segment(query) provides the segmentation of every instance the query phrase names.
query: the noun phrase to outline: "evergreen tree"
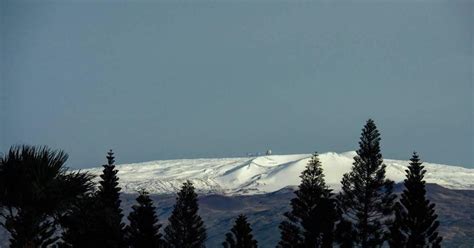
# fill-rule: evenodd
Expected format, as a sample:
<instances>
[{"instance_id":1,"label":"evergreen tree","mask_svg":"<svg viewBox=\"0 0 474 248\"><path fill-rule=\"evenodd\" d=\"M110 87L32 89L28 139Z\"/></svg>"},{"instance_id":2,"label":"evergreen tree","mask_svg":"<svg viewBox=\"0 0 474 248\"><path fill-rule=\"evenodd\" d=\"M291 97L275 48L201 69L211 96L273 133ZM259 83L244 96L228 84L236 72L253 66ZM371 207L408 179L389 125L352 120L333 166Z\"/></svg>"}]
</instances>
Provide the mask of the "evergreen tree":
<instances>
[{"instance_id":1,"label":"evergreen tree","mask_svg":"<svg viewBox=\"0 0 474 248\"><path fill-rule=\"evenodd\" d=\"M5 221L1 224L10 234L10 247L45 247L53 244L59 239L55 235L57 224L56 220L75 202L88 191L92 189L91 177L88 173L74 172L68 172L64 165L68 157L63 151L55 151L45 147L25 146L14 146L0 159L0 215Z\"/></svg>"},{"instance_id":2,"label":"evergreen tree","mask_svg":"<svg viewBox=\"0 0 474 248\"><path fill-rule=\"evenodd\" d=\"M64 247L97 247L118 248L125 247L124 230L124 224L121 223L123 215L120 206L120 196L118 184L119 179L116 175L118 171L115 169L113 152L110 150L107 155L108 162L104 167L98 191L94 194L90 195L74 206L68 214L62 218L63 232Z\"/></svg>"},{"instance_id":3,"label":"evergreen tree","mask_svg":"<svg viewBox=\"0 0 474 248\"><path fill-rule=\"evenodd\" d=\"M403 218L402 213L402 208L401 203L397 202L394 204L394 208L395 218L393 224L390 226L389 231L390 232L388 241L389 247L398 248L406 247L406 237L402 219Z\"/></svg>"},{"instance_id":4,"label":"evergreen tree","mask_svg":"<svg viewBox=\"0 0 474 248\"><path fill-rule=\"evenodd\" d=\"M280 247L332 247L334 225L336 221L337 214L335 201L331 192L325 182L322 167L316 152L312 157L307 166L301 175L301 183L295 192L296 196L291 202L292 210L284 215L287 219L280 224L281 236Z\"/></svg>"},{"instance_id":5,"label":"evergreen tree","mask_svg":"<svg viewBox=\"0 0 474 248\"><path fill-rule=\"evenodd\" d=\"M207 238L206 230L203 222L201 218L198 214L198 209L197 194L195 193L195 189L193 185L190 181L186 181L183 185L177 196L176 203L169 219L169 224L165 229L165 240L168 246L172 248L200 248L205 247L205 242Z\"/></svg>"},{"instance_id":6,"label":"evergreen tree","mask_svg":"<svg viewBox=\"0 0 474 248\"><path fill-rule=\"evenodd\" d=\"M406 172L406 178L404 181L405 188L400 197L400 204L397 203L395 224L400 227L391 229L390 242L391 247L407 247L411 248L420 247L440 247L442 239L439 235L437 229L439 225L435 211L435 204L430 202L426 197L425 181L423 179L426 172L417 154L413 153L410 164Z\"/></svg>"},{"instance_id":7,"label":"evergreen tree","mask_svg":"<svg viewBox=\"0 0 474 248\"><path fill-rule=\"evenodd\" d=\"M223 248L257 248L257 241L253 238L252 231L250 225L247 221L246 216L241 214L237 218L234 225L229 233L226 234L226 239L223 243Z\"/></svg>"},{"instance_id":8,"label":"evergreen tree","mask_svg":"<svg viewBox=\"0 0 474 248\"><path fill-rule=\"evenodd\" d=\"M344 219L343 219L341 214L339 214L339 222L336 226L335 235L335 239L339 245L340 248L350 248L354 247L355 233L352 226L352 223Z\"/></svg>"},{"instance_id":9,"label":"evergreen tree","mask_svg":"<svg viewBox=\"0 0 474 248\"><path fill-rule=\"evenodd\" d=\"M107 230L106 235L104 238L109 247L124 247L124 225L122 221L123 216L121 207L120 192L121 188L118 187L119 179L117 176L118 170L115 169L115 159L113 151L109 150L106 157L108 163L104 165L103 173L99 176L103 179L99 182L99 189L97 193L97 199L103 207L102 218L106 220L102 222L107 224L105 228Z\"/></svg>"},{"instance_id":10,"label":"evergreen tree","mask_svg":"<svg viewBox=\"0 0 474 248\"><path fill-rule=\"evenodd\" d=\"M346 226L343 228L339 227L338 231L348 231L351 233L341 233L337 235L340 237L346 237L351 237L353 242L354 246L369 247L381 247L385 240L393 213L393 203L396 196L392 193L393 189L393 182L385 178L385 167L380 150L380 135L373 120L369 119L362 130L360 141L351 172L344 174L342 181L342 191L338 196L339 204L342 214L342 219L341 223ZM338 243L342 243L341 239Z\"/></svg>"},{"instance_id":11,"label":"evergreen tree","mask_svg":"<svg viewBox=\"0 0 474 248\"><path fill-rule=\"evenodd\" d=\"M137 204L132 207L133 211L129 214L128 219L130 222L126 229L129 247L134 248L156 248L163 247L163 243L162 236L159 232L161 226L158 222L158 219L155 212L155 207L153 206L153 202L146 191L143 190L139 192L139 196L136 198Z\"/></svg>"},{"instance_id":12,"label":"evergreen tree","mask_svg":"<svg viewBox=\"0 0 474 248\"><path fill-rule=\"evenodd\" d=\"M97 194L98 197L106 207L110 208L111 210L115 212L115 218L120 219L123 217L121 208L120 207L121 202L120 197L120 189L122 188L118 187L119 182L119 178L117 176L118 170L115 169L115 159L113 151L109 150L106 157L108 162L107 164L103 165L104 169L102 175L99 176L102 180L98 183L100 184Z\"/></svg>"},{"instance_id":13,"label":"evergreen tree","mask_svg":"<svg viewBox=\"0 0 474 248\"><path fill-rule=\"evenodd\" d=\"M298 220L295 216L290 213L292 212L287 212L283 215L286 217L286 220L282 221L279 226L280 232L280 240L277 246L279 248L297 248L301 247L301 244L303 244L303 238L301 234L301 229L298 224Z\"/></svg>"}]
</instances>

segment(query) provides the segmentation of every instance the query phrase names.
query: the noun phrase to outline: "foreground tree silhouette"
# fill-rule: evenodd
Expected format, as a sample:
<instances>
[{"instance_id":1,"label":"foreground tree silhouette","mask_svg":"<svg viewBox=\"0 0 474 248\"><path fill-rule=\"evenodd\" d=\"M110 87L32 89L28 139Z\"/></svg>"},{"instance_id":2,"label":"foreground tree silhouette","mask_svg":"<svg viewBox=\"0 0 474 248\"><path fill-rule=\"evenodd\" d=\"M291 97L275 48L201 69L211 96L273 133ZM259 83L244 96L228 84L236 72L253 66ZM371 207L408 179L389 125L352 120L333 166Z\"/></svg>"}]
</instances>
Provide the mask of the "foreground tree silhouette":
<instances>
[{"instance_id":1,"label":"foreground tree silhouette","mask_svg":"<svg viewBox=\"0 0 474 248\"><path fill-rule=\"evenodd\" d=\"M369 119L362 130L360 141L351 172L344 174L342 181L342 190L338 197L340 209L342 213L342 218L337 230L339 239L338 242L346 247L351 247L348 241L352 241L352 245L364 247L380 247L384 243L393 212L393 202L396 197L393 193L393 182L385 178L385 168L380 151L380 135L373 120Z\"/></svg>"},{"instance_id":2,"label":"foreground tree silhouette","mask_svg":"<svg viewBox=\"0 0 474 248\"><path fill-rule=\"evenodd\" d=\"M63 228L62 239L63 241L60 245L60 247L107 247L108 243L106 237L108 237L107 230L106 228L108 224L104 215L104 206L97 198L95 194L91 194L82 199L77 203L73 205L66 215L61 218L61 225Z\"/></svg>"},{"instance_id":3,"label":"foreground tree silhouette","mask_svg":"<svg viewBox=\"0 0 474 248\"><path fill-rule=\"evenodd\" d=\"M246 216L241 214L236 218L235 223L230 232L226 234L226 239L223 243L223 248L257 248L257 241L253 238L252 231L250 225L247 221Z\"/></svg>"},{"instance_id":4,"label":"foreground tree silhouette","mask_svg":"<svg viewBox=\"0 0 474 248\"><path fill-rule=\"evenodd\" d=\"M306 168L301 175L301 183L295 193L297 197L291 200L292 211L285 213L286 220L281 223L279 227L281 231L281 239L279 243L279 247L332 247L333 241L333 231L337 216L336 205L333 195L325 182L322 168L317 153L314 153Z\"/></svg>"},{"instance_id":5,"label":"foreground tree silhouette","mask_svg":"<svg viewBox=\"0 0 474 248\"><path fill-rule=\"evenodd\" d=\"M97 193L97 198L103 207L104 212L101 218L105 218L106 227L107 233L106 231L107 236L103 238L107 240L108 247L124 247L124 224L121 223L123 216L121 207L120 192L121 188L118 187L119 179L117 176L118 170L115 169L115 159L113 151L110 149L106 156L108 163L102 166L104 167L102 175L100 176L102 180L99 183L99 189Z\"/></svg>"},{"instance_id":6,"label":"foreground tree silhouette","mask_svg":"<svg viewBox=\"0 0 474 248\"><path fill-rule=\"evenodd\" d=\"M125 246L124 233L124 224L121 223L123 215L120 206L120 196L118 184L119 179L116 175L118 171L115 169L113 152L110 150L107 155L108 163L104 166L98 191L94 194L89 195L73 207L66 216L62 218L62 224L64 229L63 236L64 243L63 246L68 247L108 247L113 248Z\"/></svg>"},{"instance_id":7,"label":"foreground tree silhouette","mask_svg":"<svg viewBox=\"0 0 474 248\"><path fill-rule=\"evenodd\" d=\"M198 248L205 247L205 242L207 238L206 230L202 220L198 213L198 208L197 195L195 192L193 184L189 181L186 181L183 185L177 196L176 203L169 219L169 224L165 229L165 233L164 237L168 246L174 248Z\"/></svg>"},{"instance_id":8,"label":"foreground tree silhouette","mask_svg":"<svg viewBox=\"0 0 474 248\"><path fill-rule=\"evenodd\" d=\"M426 171L415 151L412 156L410 164L406 172L406 178L404 181L405 188L400 197L400 202L396 207L396 217L394 226L391 230L390 241L390 247L441 247L442 236L441 238L437 231L439 224L435 210L435 204L430 202L426 197L425 181L423 179Z\"/></svg>"},{"instance_id":9,"label":"foreground tree silhouette","mask_svg":"<svg viewBox=\"0 0 474 248\"><path fill-rule=\"evenodd\" d=\"M396 202L394 205L394 210L395 218L393 223L389 228L389 234L388 243L389 247L396 248L394 247L399 248L406 247L406 237L404 233L402 219L403 218L401 215L402 211L402 207L400 203Z\"/></svg>"},{"instance_id":10,"label":"foreground tree silhouette","mask_svg":"<svg viewBox=\"0 0 474 248\"><path fill-rule=\"evenodd\" d=\"M161 226L158 222L158 219L155 212L155 207L153 206L153 202L146 191L143 190L139 192L139 196L136 198L137 204L132 207L133 211L129 214L128 219L130 223L126 228L127 239L129 247L136 248L153 248L164 247L163 243L162 236L159 232Z\"/></svg>"},{"instance_id":11,"label":"foreground tree silhouette","mask_svg":"<svg viewBox=\"0 0 474 248\"><path fill-rule=\"evenodd\" d=\"M91 180L92 176L86 173L76 172L68 172L64 165L68 157L63 151L56 151L45 147L25 146L12 146L9 151L0 161L0 198L1 216L5 220L2 224L11 235L10 242L10 247L45 247L54 243L59 239L54 235L59 217L75 202L93 187Z\"/></svg>"}]
</instances>

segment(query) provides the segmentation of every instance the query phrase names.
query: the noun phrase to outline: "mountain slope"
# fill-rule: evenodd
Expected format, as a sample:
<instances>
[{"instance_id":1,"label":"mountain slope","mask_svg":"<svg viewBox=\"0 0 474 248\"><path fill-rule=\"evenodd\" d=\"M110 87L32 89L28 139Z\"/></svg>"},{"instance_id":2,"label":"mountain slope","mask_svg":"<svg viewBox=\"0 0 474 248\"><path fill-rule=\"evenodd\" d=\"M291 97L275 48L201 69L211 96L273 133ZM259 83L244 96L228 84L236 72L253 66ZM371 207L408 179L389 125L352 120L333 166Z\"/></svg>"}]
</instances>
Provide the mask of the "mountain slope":
<instances>
[{"instance_id":1,"label":"mountain slope","mask_svg":"<svg viewBox=\"0 0 474 248\"><path fill-rule=\"evenodd\" d=\"M238 195L259 194L273 192L288 186L298 185L300 180L299 175L306 165L311 155L306 153L297 155L276 155L253 157L231 158L195 159L167 160L118 165L120 181L123 192L128 193L134 193L139 189L144 188L154 194L159 194L176 192L185 180L191 180L199 193L212 193L232 195ZM428 183L434 183L450 189L474 189L474 170L461 167L429 163L424 163L427 170L425 178ZM328 152L320 155L327 183L337 191L340 187L340 182L342 175L351 169L355 152L338 153ZM408 165L408 161L384 159L387 166L387 177L397 182L401 182L405 176L405 170ZM98 176L101 172L102 168L94 168L85 170Z\"/></svg>"},{"instance_id":2,"label":"mountain slope","mask_svg":"<svg viewBox=\"0 0 474 248\"><path fill-rule=\"evenodd\" d=\"M143 188L152 194L161 222L165 225L175 201L175 193L186 179L192 180L200 194L200 212L208 229L209 238L207 242L208 247L218 247L225 237L225 233L229 230L235 217L241 213L248 215L260 247L274 247L279 238L278 225L281 221L284 212L289 210L290 199L294 197L294 186L299 184L299 176L310 158L309 153L299 155L279 155L238 158L166 160L131 164L118 165L120 181L123 193L121 197L125 216L127 216L135 200L137 190ZM437 204L436 209L441 223L440 232L444 238L443 247L471 247L474 240L474 216L471 211L474 207L474 169L429 163L424 163L427 169L426 180L429 200ZM355 152L339 153L325 153L320 156L327 182L336 190L340 187L339 183L343 174L351 169ZM402 182L408 161L392 160L386 159L387 176L397 182ZM9 234L0 226L0 247L7 247ZM101 174L102 168L94 168L85 170L97 175ZM399 193L402 189L402 184L397 184L394 190Z\"/></svg>"},{"instance_id":3,"label":"mountain slope","mask_svg":"<svg viewBox=\"0 0 474 248\"><path fill-rule=\"evenodd\" d=\"M259 243L259 247L265 248L275 247L280 236L278 226L283 219L283 213L290 209L290 200L295 196L293 192L296 187L288 187L275 192L256 195L239 195L225 196L217 194L206 194L199 197L200 208L199 212L203 219L209 236L206 243L207 247L220 247L222 242L225 238L225 233L229 231L232 226L236 216L243 213L247 215L255 236ZM436 204L436 212L441 223L439 230L444 239L442 247L471 248L474 243L474 216L472 212L474 205L474 190L450 190L434 184L427 184L427 194L429 199ZM175 198L175 194L162 194L158 195L151 195L154 201L160 221L163 225L167 225L167 219L171 213ZM136 194L122 194L124 211L127 215L135 201ZM395 187L395 191L398 195L404 187L398 183Z\"/></svg>"}]
</instances>

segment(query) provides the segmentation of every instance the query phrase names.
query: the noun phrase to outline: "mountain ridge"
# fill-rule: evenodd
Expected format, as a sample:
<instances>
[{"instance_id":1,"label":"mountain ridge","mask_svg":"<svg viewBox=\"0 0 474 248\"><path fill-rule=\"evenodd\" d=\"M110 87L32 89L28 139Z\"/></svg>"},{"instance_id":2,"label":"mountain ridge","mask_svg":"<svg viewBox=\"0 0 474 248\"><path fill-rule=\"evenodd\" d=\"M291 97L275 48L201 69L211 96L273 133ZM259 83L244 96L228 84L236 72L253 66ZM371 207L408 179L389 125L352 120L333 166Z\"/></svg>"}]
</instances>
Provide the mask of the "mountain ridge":
<instances>
[{"instance_id":1,"label":"mountain ridge","mask_svg":"<svg viewBox=\"0 0 474 248\"><path fill-rule=\"evenodd\" d=\"M204 194L242 195L271 193L286 187L298 185L300 180L299 176L312 154L292 154L290 155L269 155L253 157L219 158L183 159L169 160L159 160L128 164L120 164L115 167L119 170L120 184L124 193L134 193L141 189L145 189L154 194L176 193L184 181L189 180L193 182L198 192ZM474 190L474 169L426 162L424 163L426 171L425 180L429 183L438 184L449 189L464 190ZM328 152L319 155L323 168L327 184L336 191L340 189L340 181L343 174L351 170L354 156L357 154L353 151L340 153ZM404 181L405 173L409 161L388 159L383 159L387 167L387 177L396 182ZM92 168L81 170L99 176L103 168Z\"/></svg>"}]
</instances>

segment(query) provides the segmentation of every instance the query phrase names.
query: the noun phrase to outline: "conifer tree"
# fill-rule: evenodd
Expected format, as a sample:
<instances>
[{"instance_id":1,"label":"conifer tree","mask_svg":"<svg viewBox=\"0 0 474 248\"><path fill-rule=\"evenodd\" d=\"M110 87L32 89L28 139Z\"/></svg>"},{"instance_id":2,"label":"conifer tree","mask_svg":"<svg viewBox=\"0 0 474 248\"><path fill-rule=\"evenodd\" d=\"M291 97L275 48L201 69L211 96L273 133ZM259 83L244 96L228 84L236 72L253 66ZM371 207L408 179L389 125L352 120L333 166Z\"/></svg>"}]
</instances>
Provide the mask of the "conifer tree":
<instances>
[{"instance_id":1,"label":"conifer tree","mask_svg":"<svg viewBox=\"0 0 474 248\"><path fill-rule=\"evenodd\" d=\"M400 228L395 227L391 229L390 242L391 247L407 247L411 248L420 247L440 247L442 239L439 235L437 229L439 225L435 211L435 204L430 202L426 197L425 181L423 179L426 172L418 155L414 152L410 164L406 172L406 178L404 181L404 190L401 195L399 205L397 203L395 224Z\"/></svg>"},{"instance_id":2,"label":"conifer tree","mask_svg":"<svg viewBox=\"0 0 474 248\"><path fill-rule=\"evenodd\" d=\"M143 190L139 192L139 196L136 198L137 204L132 207L133 211L129 214L128 219L130 222L126 229L128 245L132 248L159 248L163 247L163 243L162 236L159 232L160 227L161 229L161 224L158 224L158 219L155 212L155 207L153 206L153 202L149 195L146 191Z\"/></svg>"},{"instance_id":3,"label":"conifer tree","mask_svg":"<svg viewBox=\"0 0 474 248\"><path fill-rule=\"evenodd\" d=\"M249 224L245 215L241 214L236 218L235 223L230 232L226 234L226 239L223 243L223 248L257 248L257 241L253 237L252 233L252 229Z\"/></svg>"},{"instance_id":4,"label":"conifer tree","mask_svg":"<svg viewBox=\"0 0 474 248\"><path fill-rule=\"evenodd\" d=\"M103 172L100 176L101 180L102 179L99 183L99 190L97 193L98 198L101 200L104 205L114 211L116 215L115 218L121 218L123 217L121 208L120 207L121 202L120 197L120 192L121 188L117 186L119 183L119 179L117 176L118 170L115 169L115 159L113 151L110 149L106 156L108 163L102 166L104 167Z\"/></svg>"},{"instance_id":5,"label":"conifer tree","mask_svg":"<svg viewBox=\"0 0 474 248\"><path fill-rule=\"evenodd\" d=\"M352 223L342 218L341 219L342 215L339 213L338 217L339 217L338 221L339 221L337 225L336 226L335 235L335 239L337 243L338 243L340 248L350 248L354 247L355 233L352 226Z\"/></svg>"},{"instance_id":6,"label":"conifer tree","mask_svg":"<svg viewBox=\"0 0 474 248\"><path fill-rule=\"evenodd\" d=\"M165 241L170 248L201 248L205 247L205 242L207 238L206 230L203 222L201 218L198 214L198 209L197 194L195 193L195 189L193 185L190 181L186 181L183 185L177 196L175 205L171 215L169 218L169 223L165 230L165 236L164 234Z\"/></svg>"},{"instance_id":7,"label":"conifer tree","mask_svg":"<svg viewBox=\"0 0 474 248\"><path fill-rule=\"evenodd\" d=\"M97 194L97 199L103 207L103 213L102 218L106 219L101 222L106 224L105 228L107 236L104 239L108 245L108 247L124 247L124 225L122 221L123 214L122 213L120 195L119 179L117 176L118 171L115 167L115 159L113 151L110 149L106 156L108 164L103 165L103 172L100 176L101 180Z\"/></svg>"},{"instance_id":8,"label":"conifer tree","mask_svg":"<svg viewBox=\"0 0 474 248\"><path fill-rule=\"evenodd\" d=\"M400 203L396 202L394 205L394 211L395 217L394 221L390 227L389 228L389 236L388 241L389 247L395 248L399 248L406 247L406 237L402 219L403 218L402 213L402 207Z\"/></svg>"},{"instance_id":9,"label":"conifer tree","mask_svg":"<svg viewBox=\"0 0 474 248\"><path fill-rule=\"evenodd\" d=\"M335 201L331 192L325 182L322 167L316 152L312 157L307 166L301 175L301 183L295 192L296 196L291 202L292 210L285 214L286 220L282 222L280 226L281 234L281 240L278 247L332 247L334 237L333 236L334 225L336 221L337 214Z\"/></svg>"},{"instance_id":10,"label":"conifer tree","mask_svg":"<svg viewBox=\"0 0 474 248\"><path fill-rule=\"evenodd\" d=\"M113 153L111 149L106 156L108 162L104 167L102 174L100 175L101 179L98 191L85 198L71 209L67 215L62 218L63 234L63 247L99 247L118 248L125 247L124 230L124 225L121 221L123 216L120 206L120 189L118 186L117 170L115 169Z\"/></svg>"},{"instance_id":11,"label":"conifer tree","mask_svg":"<svg viewBox=\"0 0 474 248\"><path fill-rule=\"evenodd\" d=\"M286 212L284 215L286 219L286 220L282 221L279 226L280 232L280 240L277 246L279 248L297 248L301 247L301 244L303 244L303 238L301 234L301 229L298 224L298 220L295 216L290 213L292 212Z\"/></svg>"},{"instance_id":12,"label":"conifer tree","mask_svg":"<svg viewBox=\"0 0 474 248\"><path fill-rule=\"evenodd\" d=\"M369 119L363 129L359 143L359 148L355 157L351 172L344 174L342 181L342 191L338 196L339 204L342 214L342 222L344 228L338 227L338 231L347 231L351 233L339 233L337 237L346 237L345 241L347 242L347 237L351 237L354 246L367 247L381 247L385 240L392 217L393 213L393 202L396 197L393 193L393 181L389 180L385 178L385 167L380 150L380 135L373 120ZM344 242L339 239L339 243Z\"/></svg>"}]
</instances>

